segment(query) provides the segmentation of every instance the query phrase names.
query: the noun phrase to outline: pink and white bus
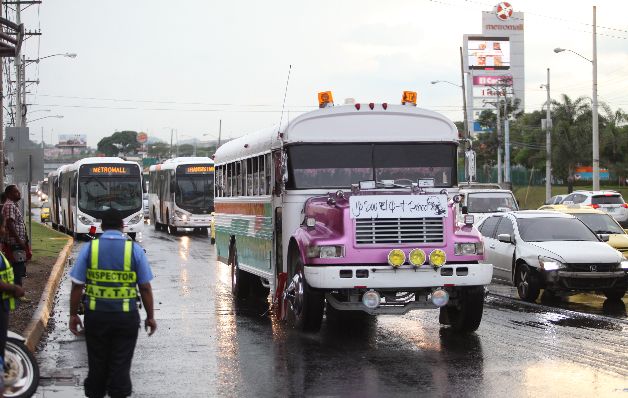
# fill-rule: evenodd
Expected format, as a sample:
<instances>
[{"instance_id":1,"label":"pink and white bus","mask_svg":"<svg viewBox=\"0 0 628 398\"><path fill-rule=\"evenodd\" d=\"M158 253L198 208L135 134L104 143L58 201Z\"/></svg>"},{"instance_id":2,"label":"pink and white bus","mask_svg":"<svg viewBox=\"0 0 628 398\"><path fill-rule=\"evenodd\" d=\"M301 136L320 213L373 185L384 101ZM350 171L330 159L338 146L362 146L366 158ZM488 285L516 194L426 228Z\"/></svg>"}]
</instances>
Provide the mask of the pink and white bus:
<instances>
[{"instance_id":1,"label":"pink and white bus","mask_svg":"<svg viewBox=\"0 0 628 398\"><path fill-rule=\"evenodd\" d=\"M482 240L469 215L463 215L457 190L457 162L458 132L453 123L440 114L416 107L409 94L404 105L354 103L333 107L330 93L323 93L320 109L300 115L285 125L249 134L224 144L216 152L215 218L217 252L219 259L231 266L232 292L237 299L271 292L276 315L289 318L302 331L317 331L324 318L359 311L371 314L403 314L411 310L427 308L440 309L440 321L461 332L476 331L481 321L485 290L492 277L492 265L479 263L483 258Z\"/></svg>"}]
</instances>

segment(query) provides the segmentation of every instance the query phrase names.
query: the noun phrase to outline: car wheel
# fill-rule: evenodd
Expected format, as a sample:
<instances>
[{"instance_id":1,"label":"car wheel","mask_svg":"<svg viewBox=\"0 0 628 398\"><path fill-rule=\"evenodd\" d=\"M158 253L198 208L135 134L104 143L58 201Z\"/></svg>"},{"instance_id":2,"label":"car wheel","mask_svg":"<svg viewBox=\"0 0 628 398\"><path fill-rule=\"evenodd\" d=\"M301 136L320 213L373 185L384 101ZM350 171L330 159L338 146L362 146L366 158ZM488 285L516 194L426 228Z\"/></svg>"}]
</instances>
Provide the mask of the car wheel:
<instances>
[{"instance_id":1,"label":"car wheel","mask_svg":"<svg viewBox=\"0 0 628 398\"><path fill-rule=\"evenodd\" d=\"M457 304L448 305L440 309L440 315L439 320L441 324L448 325L456 332L461 333L468 333L476 331L479 327L483 315L484 293L484 286L473 286L459 289L457 293Z\"/></svg>"},{"instance_id":2,"label":"car wheel","mask_svg":"<svg viewBox=\"0 0 628 398\"><path fill-rule=\"evenodd\" d=\"M517 267L516 276L516 285L519 297L524 301L535 302L539 296L540 290L540 285L539 276L536 271L526 264L522 264Z\"/></svg>"},{"instance_id":3,"label":"car wheel","mask_svg":"<svg viewBox=\"0 0 628 398\"><path fill-rule=\"evenodd\" d=\"M289 304L289 308L288 315L295 327L299 330L305 332L316 332L320 329L324 312L324 306L325 300L323 294L315 291L309 287L304 276L304 267L298 254L292 254L291 274L292 276L288 281L288 285L285 292L285 296Z\"/></svg>"},{"instance_id":4,"label":"car wheel","mask_svg":"<svg viewBox=\"0 0 628 398\"><path fill-rule=\"evenodd\" d=\"M618 288L608 289L604 291L605 296L610 300L621 300L624 296L626 293L627 287L622 287L624 288Z\"/></svg>"}]
</instances>

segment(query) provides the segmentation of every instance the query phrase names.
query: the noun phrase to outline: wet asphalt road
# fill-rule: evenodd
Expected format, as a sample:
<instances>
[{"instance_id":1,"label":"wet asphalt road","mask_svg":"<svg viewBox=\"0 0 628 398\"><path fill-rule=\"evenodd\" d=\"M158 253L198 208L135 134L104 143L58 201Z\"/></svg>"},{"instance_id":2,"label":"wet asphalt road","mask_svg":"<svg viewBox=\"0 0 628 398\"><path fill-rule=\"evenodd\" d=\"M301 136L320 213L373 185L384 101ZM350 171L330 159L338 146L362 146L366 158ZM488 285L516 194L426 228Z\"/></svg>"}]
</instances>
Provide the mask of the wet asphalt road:
<instances>
[{"instance_id":1,"label":"wet asphalt road","mask_svg":"<svg viewBox=\"0 0 628 398\"><path fill-rule=\"evenodd\" d=\"M324 324L320 334L302 334L264 313L266 308L259 304L234 305L230 293L229 268L217 260L207 237L190 235L170 236L147 225L141 243L146 249L156 277L153 283L156 305L157 333L149 338L142 332L138 341L132 374L136 397L272 397L325 396L362 397L413 396L464 397L611 396L628 397L628 326L625 303L605 303L598 297L584 295L571 303L560 304L563 308L524 304L508 297L513 290L503 285L492 288L497 294L488 296L482 324L476 334L464 337L454 335L439 327L437 311L414 311L402 317L384 316L349 324ZM43 377L38 397L82 397L82 380L87 372L84 341L73 336L67 329L70 281L64 277L58 294L53 327L43 341L38 355ZM575 311L598 312L590 314Z\"/></svg>"}]
</instances>

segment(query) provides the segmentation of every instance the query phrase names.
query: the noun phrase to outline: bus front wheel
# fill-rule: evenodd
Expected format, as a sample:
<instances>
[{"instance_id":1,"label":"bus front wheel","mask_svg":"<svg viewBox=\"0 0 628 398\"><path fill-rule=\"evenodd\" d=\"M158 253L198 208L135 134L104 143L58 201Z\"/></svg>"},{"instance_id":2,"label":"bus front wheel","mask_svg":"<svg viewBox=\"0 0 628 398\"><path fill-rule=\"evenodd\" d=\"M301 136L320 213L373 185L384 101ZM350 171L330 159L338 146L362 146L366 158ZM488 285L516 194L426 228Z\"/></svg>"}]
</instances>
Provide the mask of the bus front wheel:
<instances>
[{"instance_id":1,"label":"bus front wheel","mask_svg":"<svg viewBox=\"0 0 628 398\"><path fill-rule=\"evenodd\" d=\"M288 317L297 329L304 332L316 332L320 329L323 317L325 300L324 295L320 292L315 291L308 285L304 275L304 268L298 252L292 255L291 268L291 277L288 281L288 285L285 292L285 298L288 302L289 312Z\"/></svg>"}]
</instances>

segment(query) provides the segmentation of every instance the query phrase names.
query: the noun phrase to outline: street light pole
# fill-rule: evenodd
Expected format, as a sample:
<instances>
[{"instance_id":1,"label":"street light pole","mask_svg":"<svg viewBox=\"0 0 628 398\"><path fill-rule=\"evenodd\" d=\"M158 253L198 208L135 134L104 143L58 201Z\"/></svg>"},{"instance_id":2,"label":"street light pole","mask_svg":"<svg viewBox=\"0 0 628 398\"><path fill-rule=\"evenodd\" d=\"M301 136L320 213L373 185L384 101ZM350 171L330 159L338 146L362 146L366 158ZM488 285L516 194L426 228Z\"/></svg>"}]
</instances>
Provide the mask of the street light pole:
<instances>
[{"instance_id":1,"label":"street light pole","mask_svg":"<svg viewBox=\"0 0 628 398\"><path fill-rule=\"evenodd\" d=\"M547 83L545 86L547 93L547 99L546 122L546 184L545 188L546 198L546 202L552 197L551 186L551 129L551 108L550 85L550 70L551 69L547 68Z\"/></svg>"},{"instance_id":2,"label":"street light pole","mask_svg":"<svg viewBox=\"0 0 628 398\"><path fill-rule=\"evenodd\" d=\"M465 77L463 61L463 51L462 47L459 47L460 53L461 78L461 86L463 99L464 125L464 138L470 139L470 135L468 122L467 105L466 93L465 82Z\"/></svg>"},{"instance_id":3,"label":"street light pole","mask_svg":"<svg viewBox=\"0 0 628 398\"><path fill-rule=\"evenodd\" d=\"M593 6L593 46L592 69L593 88L592 99L592 119L593 127L592 125L593 153L593 190L600 190L600 174L599 141L598 109L597 86L597 58L596 23L596 6Z\"/></svg>"}]
</instances>

